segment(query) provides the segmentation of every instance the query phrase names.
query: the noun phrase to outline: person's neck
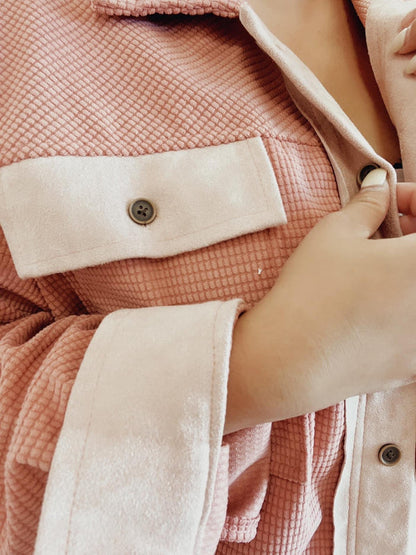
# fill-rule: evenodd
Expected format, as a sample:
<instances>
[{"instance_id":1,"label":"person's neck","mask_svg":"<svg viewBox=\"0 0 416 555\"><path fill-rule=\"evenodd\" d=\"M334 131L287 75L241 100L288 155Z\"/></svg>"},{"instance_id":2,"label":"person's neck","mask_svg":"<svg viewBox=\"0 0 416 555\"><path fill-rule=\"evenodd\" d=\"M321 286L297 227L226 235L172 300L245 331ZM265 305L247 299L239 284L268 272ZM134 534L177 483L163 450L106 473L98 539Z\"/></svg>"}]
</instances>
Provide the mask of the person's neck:
<instances>
[{"instance_id":1,"label":"person's neck","mask_svg":"<svg viewBox=\"0 0 416 555\"><path fill-rule=\"evenodd\" d=\"M368 55L364 29L352 5L350 0L249 0L250 4L274 34L291 49L314 73L380 155L393 162L401 158L396 133L389 118L375 80Z\"/></svg>"}]
</instances>

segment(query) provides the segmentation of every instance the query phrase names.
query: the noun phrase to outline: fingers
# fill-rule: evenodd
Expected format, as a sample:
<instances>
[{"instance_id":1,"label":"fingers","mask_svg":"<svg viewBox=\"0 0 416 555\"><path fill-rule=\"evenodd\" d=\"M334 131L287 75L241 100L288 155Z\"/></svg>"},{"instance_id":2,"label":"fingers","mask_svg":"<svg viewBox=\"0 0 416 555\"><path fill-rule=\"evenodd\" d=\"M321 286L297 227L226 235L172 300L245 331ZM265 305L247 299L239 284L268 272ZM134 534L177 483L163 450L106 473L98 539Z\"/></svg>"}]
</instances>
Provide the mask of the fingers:
<instances>
[{"instance_id":1,"label":"fingers","mask_svg":"<svg viewBox=\"0 0 416 555\"><path fill-rule=\"evenodd\" d=\"M404 183L397 183L397 197L398 209L401 214L416 216L416 183L408 182Z\"/></svg>"},{"instance_id":2,"label":"fingers","mask_svg":"<svg viewBox=\"0 0 416 555\"><path fill-rule=\"evenodd\" d=\"M416 9L414 9L406 15L406 16L401 23L401 29L403 29L407 27L413 23L416 19Z\"/></svg>"},{"instance_id":3,"label":"fingers","mask_svg":"<svg viewBox=\"0 0 416 555\"><path fill-rule=\"evenodd\" d=\"M402 21L401 30L392 42L392 52L398 54L405 54L416 53L416 14L416 10L412 10ZM409 60L405 70L408 74L416 74L416 54Z\"/></svg>"},{"instance_id":4,"label":"fingers","mask_svg":"<svg viewBox=\"0 0 416 555\"><path fill-rule=\"evenodd\" d=\"M392 50L394 53L407 54L416 50L416 10L411 11L402 22L400 31L393 41L392 46Z\"/></svg>"},{"instance_id":5,"label":"fingers","mask_svg":"<svg viewBox=\"0 0 416 555\"><path fill-rule=\"evenodd\" d=\"M412 74L416 74L416 55L412 57L409 63L405 69L406 73L410 75Z\"/></svg>"},{"instance_id":6,"label":"fingers","mask_svg":"<svg viewBox=\"0 0 416 555\"><path fill-rule=\"evenodd\" d=\"M402 232L405 235L416 232L416 183L407 182L409 183L397 183L397 203L399 212L404 215L400 217L400 224Z\"/></svg>"},{"instance_id":7,"label":"fingers","mask_svg":"<svg viewBox=\"0 0 416 555\"><path fill-rule=\"evenodd\" d=\"M341 210L338 214L342 216L343 225L348 233L357 236L368 238L374 234L385 218L388 209L390 197L389 190L386 180L386 171L382 169L376 169L369 173L362 183L360 192L356 195L348 205Z\"/></svg>"},{"instance_id":8,"label":"fingers","mask_svg":"<svg viewBox=\"0 0 416 555\"><path fill-rule=\"evenodd\" d=\"M416 217L408 215L404 215L400 217L400 225L403 235L407 235L412 234L416 232Z\"/></svg>"}]
</instances>

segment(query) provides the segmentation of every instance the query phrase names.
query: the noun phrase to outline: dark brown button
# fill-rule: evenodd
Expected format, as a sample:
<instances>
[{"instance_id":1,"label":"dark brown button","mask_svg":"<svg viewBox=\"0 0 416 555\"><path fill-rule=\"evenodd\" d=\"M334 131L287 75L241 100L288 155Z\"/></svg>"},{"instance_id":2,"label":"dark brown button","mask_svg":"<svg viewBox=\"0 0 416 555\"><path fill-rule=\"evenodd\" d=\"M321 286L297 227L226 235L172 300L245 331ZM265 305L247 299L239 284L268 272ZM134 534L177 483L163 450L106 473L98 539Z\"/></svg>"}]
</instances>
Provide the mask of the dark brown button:
<instances>
[{"instance_id":1,"label":"dark brown button","mask_svg":"<svg viewBox=\"0 0 416 555\"><path fill-rule=\"evenodd\" d=\"M129 214L132 220L136 223L143 225L149 224L155 219L156 215L156 211L152 203L145 199L137 199L130 204L129 209Z\"/></svg>"},{"instance_id":2,"label":"dark brown button","mask_svg":"<svg viewBox=\"0 0 416 555\"><path fill-rule=\"evenodd\" d=\"M378 455L379 459L383 464L388 466L392 466L398 463L401 457L401 453L399 448L394 444L384 444L380 449Z\"/></svg>"},{"instance_id":3,"label":"dark brown button","mask_svg":"<svg viewBox=\"0 0 416 555\"><path fill-rule=\"evenodd\" d=\"M379 166L375 164L370 164L365 166L358 172L357 177L357 182L360 187L362 183L367 175L372 171L379 168Z\"/></svg>"}]
</instances>

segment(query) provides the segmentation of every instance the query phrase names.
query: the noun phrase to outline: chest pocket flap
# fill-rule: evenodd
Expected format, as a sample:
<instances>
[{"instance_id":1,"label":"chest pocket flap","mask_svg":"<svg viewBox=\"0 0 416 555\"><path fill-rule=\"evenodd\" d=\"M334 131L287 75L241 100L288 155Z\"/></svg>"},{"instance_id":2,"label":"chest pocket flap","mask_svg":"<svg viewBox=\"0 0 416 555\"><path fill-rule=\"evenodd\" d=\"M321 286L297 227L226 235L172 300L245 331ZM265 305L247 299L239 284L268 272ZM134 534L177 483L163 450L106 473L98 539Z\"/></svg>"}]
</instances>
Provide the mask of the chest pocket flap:
<instances>
[{"instance_id":1,"label":"chest pocket flap","mask_svg":"<svg viewBox=\"0 0 416 555\"><path fill-rule=\"evenodd\" d=\"M217 242L285 223L286 217L274 172L260 137L222 145L130 157L54 157L30 159L0 168L0 220L20 278L35 277L133 257L164 257L208 246Z\"/></svg>"}]
</instances>

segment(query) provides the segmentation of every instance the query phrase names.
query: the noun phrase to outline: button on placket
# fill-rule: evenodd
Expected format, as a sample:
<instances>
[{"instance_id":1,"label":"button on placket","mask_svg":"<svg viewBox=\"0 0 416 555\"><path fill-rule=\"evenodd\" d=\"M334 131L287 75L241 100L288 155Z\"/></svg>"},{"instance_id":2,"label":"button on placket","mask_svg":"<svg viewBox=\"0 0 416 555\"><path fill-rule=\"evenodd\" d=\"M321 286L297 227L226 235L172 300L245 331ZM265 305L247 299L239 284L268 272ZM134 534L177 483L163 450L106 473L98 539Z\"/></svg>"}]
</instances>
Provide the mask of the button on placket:
<instances>
[{"instance_id":1,"label":"button on placket","mask_svg":"<svg viewBox=\"0 0 416 555\"><path fill-rule=\"evenodd\" d=\"M362 168L358 173L357 176L357 182L360 187L362 183L367 175L372 171L380 168L380 166L376 164L370 163Z\"/></svg>"},{"instance_id":2,"label":"button on placket","mask_svg":"<svg viewBox=\"0 0 416 555\"><path fill-rule=\"evenodd\" d=\"M129 214L132 220L136 223L142 225L146 225L150 223L155 219L156 215L156 210L153 204L149 200L145 199L138 199L129 204Z\"/></svg>"},{"instance_id":3,"label":"button on placket","mask_svg":"<svg viewBox=\"0 0 416 555\"><path fill-rule=\"evenodd\" d=\"M387 466L392 466L398 463L401 457L401 453L399 448L394 444L385 444L379 449L378 457L381 463Z\"/></svg>"}]
</instances>

